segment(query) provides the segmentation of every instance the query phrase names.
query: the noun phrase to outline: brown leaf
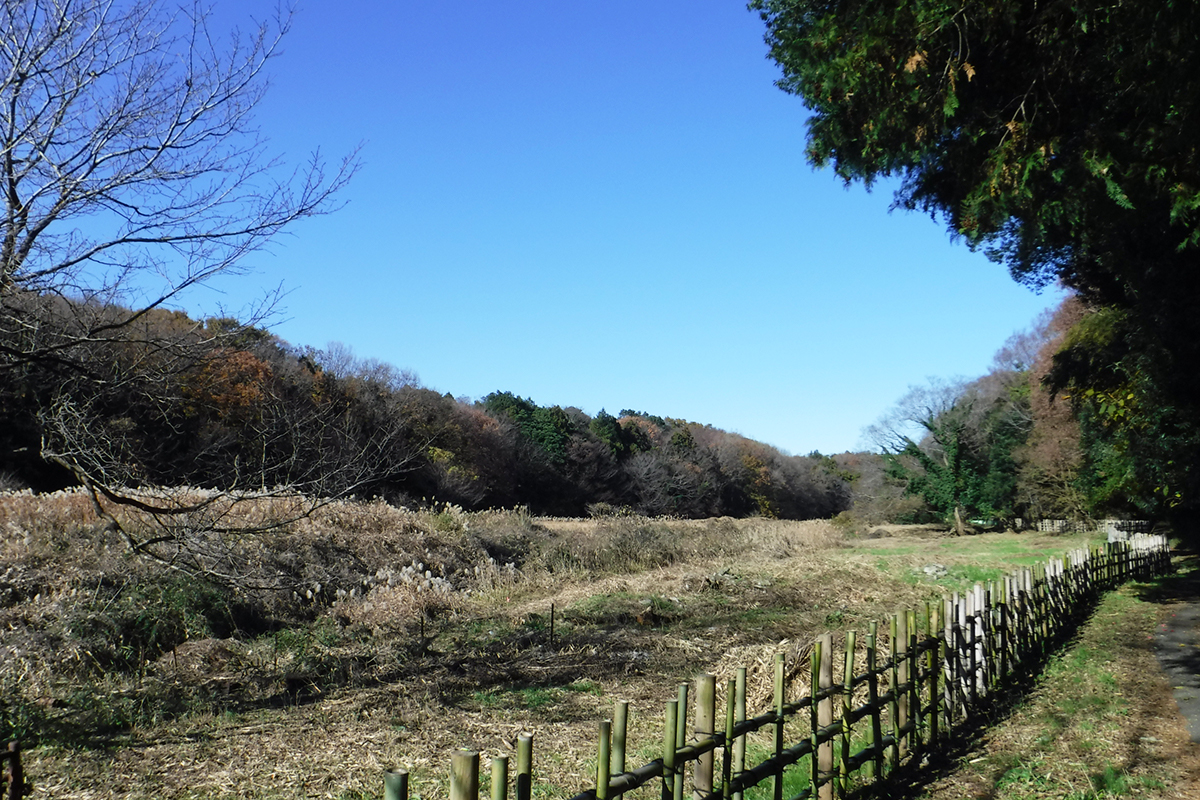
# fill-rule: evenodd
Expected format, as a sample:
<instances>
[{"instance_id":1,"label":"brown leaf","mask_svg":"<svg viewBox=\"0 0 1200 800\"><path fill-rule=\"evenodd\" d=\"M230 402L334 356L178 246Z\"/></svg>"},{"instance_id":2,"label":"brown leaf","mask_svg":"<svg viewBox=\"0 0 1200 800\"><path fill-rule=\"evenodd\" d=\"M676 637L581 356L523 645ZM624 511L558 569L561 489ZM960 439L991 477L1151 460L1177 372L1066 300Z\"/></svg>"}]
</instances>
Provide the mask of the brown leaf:
<instances>
[{"instance_id":1,"label":"brown leaf","mask_svg":"<svg viewBox=\"0 0 1200 800\"><path fill-rule=\"evenodd\" d=\"M904 67L905 71L911 73L922 66L926 62L926 58L923 52L917 50L907 61Z\"/></svg>"}]
</instances>

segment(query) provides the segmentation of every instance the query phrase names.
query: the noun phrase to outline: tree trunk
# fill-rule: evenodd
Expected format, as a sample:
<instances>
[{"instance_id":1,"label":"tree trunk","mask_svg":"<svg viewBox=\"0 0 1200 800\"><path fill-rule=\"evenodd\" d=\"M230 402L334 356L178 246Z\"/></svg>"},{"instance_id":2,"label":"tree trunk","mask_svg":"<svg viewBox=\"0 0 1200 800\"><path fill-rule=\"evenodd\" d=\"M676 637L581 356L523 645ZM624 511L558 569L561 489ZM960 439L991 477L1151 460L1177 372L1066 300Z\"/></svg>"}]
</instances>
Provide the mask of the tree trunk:
<instances>
[{"instance_id":1,"label":"tree trunk","mask_svg":"<svg viewBox=\"0 0 1200 800\"><path fill-rule=\"evenodd\" d=\"M964 525L961 506L956 504L954 509L955 529L956 536L960 536L964 535Z\"/></svg>"}]
</instances>

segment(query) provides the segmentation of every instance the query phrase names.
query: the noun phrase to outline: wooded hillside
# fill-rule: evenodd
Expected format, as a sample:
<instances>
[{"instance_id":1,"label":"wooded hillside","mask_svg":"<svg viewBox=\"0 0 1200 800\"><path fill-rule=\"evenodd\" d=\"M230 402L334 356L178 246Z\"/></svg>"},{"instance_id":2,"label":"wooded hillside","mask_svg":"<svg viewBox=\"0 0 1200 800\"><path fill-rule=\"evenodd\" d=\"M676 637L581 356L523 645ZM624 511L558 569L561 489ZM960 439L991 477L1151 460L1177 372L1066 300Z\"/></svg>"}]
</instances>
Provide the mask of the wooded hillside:
<instances>
[{"instance_id":1,"label":"wooded hillside","mask_svg":"<svg viewBox=\"0 0 1200 800\"><path fill-rule=\"evenodd\" d=\"M828 458L791 456L765 444L706 425L630 410L591 416L576 408L544 407L510 392L496 392L478 401L460 400L422 387L414 375L378 361L355 358L348 348L334 345L324 350L294 346L263 330L225 319L193 320L183 313L155 310L143 315L130 335L116 342L75 341L61 351L71 362L44 361L24 364L0 388L0 471L9 487L57 488L82 481L115 489L183 485L232 491L287 489L315 496L374 495L409 504L452 503L471 509L523 505L539 513L571 515L626 512L691 517L760 515L784 518L829 517L849 507L848 478ZM39 299L48 320L61 321L83 313L128 314L128 309L99 310Z\"/></svg>"}]
</instances>

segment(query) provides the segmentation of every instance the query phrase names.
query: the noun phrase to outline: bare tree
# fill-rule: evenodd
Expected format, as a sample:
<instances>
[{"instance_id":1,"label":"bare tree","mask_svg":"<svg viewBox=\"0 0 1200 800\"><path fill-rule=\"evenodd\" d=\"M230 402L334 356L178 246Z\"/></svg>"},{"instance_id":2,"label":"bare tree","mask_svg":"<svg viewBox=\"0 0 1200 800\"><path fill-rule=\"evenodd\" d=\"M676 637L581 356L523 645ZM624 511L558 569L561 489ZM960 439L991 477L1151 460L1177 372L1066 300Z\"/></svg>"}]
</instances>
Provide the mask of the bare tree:
<instances>
[{"instance_id":1,"label":"bare tree","mask_svg":"<svg viewBox=\"0 0 1200 800\"><path fill-rule=\"evenodd\" d=\"M929 378L926 385L914 385L875 423L864 430L864 438L880 450L886 452L901 452L912 443L923 444L930 447L936 447L936 443L929 439L929 429L938 418L948 413L964 396L967 384L962 378L948 381L936 378Z\"/></svg>"},{"instance_id":2,"label":"bare tree","mask_svg":"<svg viewBox=\"0 0 1200 800\"><path fill-rule=\"evenodd\" d=\"M975 449L973 420L974 403L962 381L946 382L930 378L927 386L913 386L880 421L866 430L866 436L880 448L894 473L902 474L908 482L908 490L922 495L931 507L946 515L958 536L965 532L965 519L975 488L971 453Z\"/></svg>"},{"instance_id":3,"label":"bare tree","mask_svg":"<svg viewBox=\"0 0 1200 800\"><path fill-rule=\"evenodd\" d=\"M108 0L8 0L0 5L0 183L5 209L0 231L0 371L33 361L80 366L76 344L129 339L139 318L172 302L187 288L241 268L246 257L296 220L330 210L330 199L356 169L353 155L328 175L317 154L303 169L289 169L269 155L252 117L266 87L264 69L290 25L290 13L281 12L246 36L235 31L224 46L209 31L207 9L199 4L178 11L164 3Z\"/></svg>"},{"instance_id":4,"label":"bare tree","mask_svg":"<svg viewBox=\"0 0 1200 800\"><path fill-rule=\"evenodd\" d=\"M270 296L240 324L205 325L169 311L190 287L245 269L245 259L297 220L332 211L334 197L357 169L354 153L329 170L316 152L304 166L289 166L271 156L252 116L266 89L265 69L291 25L291 11L283 7L249 29L218 38L210 28L208 7L148 0L6 0L0 4L0 188L5 212L0 220L0 393L37 391L40 458L65 468L91 491L94 502L132 505L154 515L196 515L241 496L245 476L230 474L221 501L187 502L125 488L139 485L137 448L161 446L116 425L96 426L94 407L121 401L121 386L150 404L171 402L177 377L224 353L221 345L237 341L271 304ZM387 431L378 447L388 449L401 432Z\"/></svg>"},{"instance_id":5,"label":"bare tree","mask_svg":"<svg viewBox=\"0 0 1200 800\"><path fill-rule=\"evenodd\" d=\"M1068 297L1052 314L1045 327L1045 332L1029 372L1030 406L1033 421L1029 439L1019 456L1019 488L1029 499L1029 505L1034 515L1079 519L1088 519L1088 497L1080 482L1080 471L1084 461L1080 426L1070 400L1052 390L1046 380L1052 369L1055 355L1060 349L1068 331L1082 319L1086 309L1077 297Z\"/></svg>"}]
</instances>

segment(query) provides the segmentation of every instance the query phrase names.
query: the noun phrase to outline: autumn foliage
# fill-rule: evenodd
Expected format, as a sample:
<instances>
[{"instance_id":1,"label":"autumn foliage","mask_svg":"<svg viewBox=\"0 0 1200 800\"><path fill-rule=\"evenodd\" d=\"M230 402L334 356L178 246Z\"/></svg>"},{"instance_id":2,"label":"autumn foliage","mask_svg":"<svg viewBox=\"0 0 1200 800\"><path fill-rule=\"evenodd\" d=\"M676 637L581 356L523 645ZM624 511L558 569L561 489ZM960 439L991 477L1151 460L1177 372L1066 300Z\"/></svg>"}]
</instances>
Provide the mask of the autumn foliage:
<instances>
[{"instance_id":1,"label":"autumn foliage","mask_svg":"<svg viewBox=\"0 0 1200 800\"><path fill-rule=\"evenodd\" d=\"M149 313L137 334L75 356L89 365L87 374L34 364L1 390L6 447L0 450L0 471L9 485L53 489L86 480L129 488L185 485L228 491L287 489L313 496L376 496L407 504L453 503L469 509L524 506L536 512L569 515L634 513L691 517L759 515L782 518L828 517L848 507L848 483L821 458L790 456L764 444L702 424L627 410L615 416L601 410L594 418L578 408L544 407L510 392L496 392L477 401L450 397L420 386L414 375L376 361L356 358L345 346L334 344L322 350L294 346L261 329L242 327L230 320L195 321L176 311Z\"/></svg>"}]
</instances>

